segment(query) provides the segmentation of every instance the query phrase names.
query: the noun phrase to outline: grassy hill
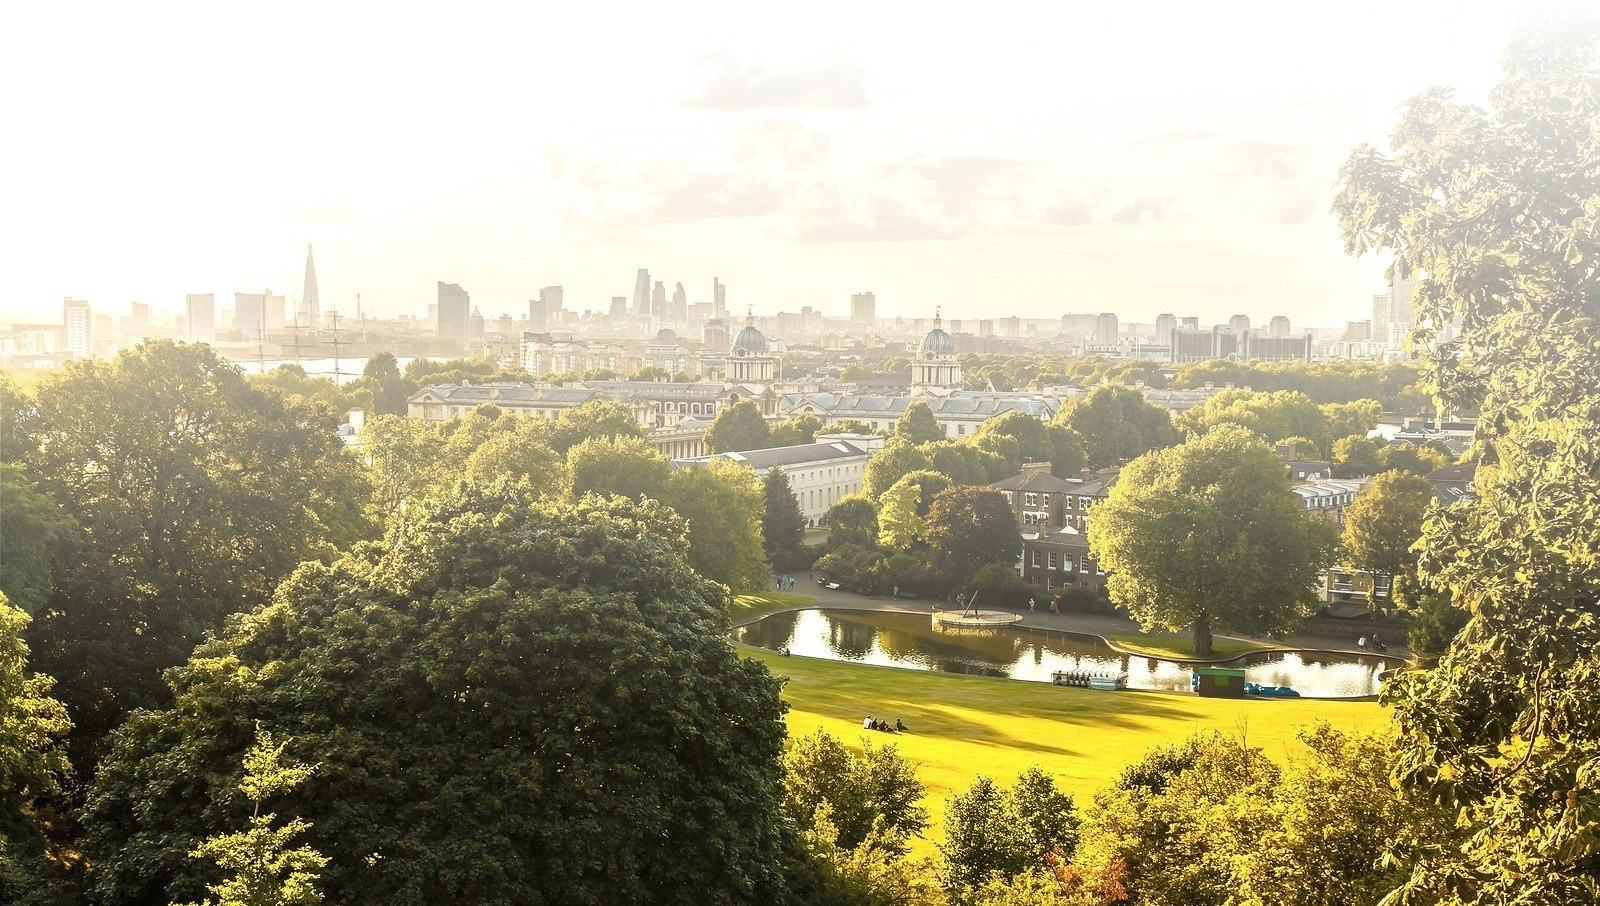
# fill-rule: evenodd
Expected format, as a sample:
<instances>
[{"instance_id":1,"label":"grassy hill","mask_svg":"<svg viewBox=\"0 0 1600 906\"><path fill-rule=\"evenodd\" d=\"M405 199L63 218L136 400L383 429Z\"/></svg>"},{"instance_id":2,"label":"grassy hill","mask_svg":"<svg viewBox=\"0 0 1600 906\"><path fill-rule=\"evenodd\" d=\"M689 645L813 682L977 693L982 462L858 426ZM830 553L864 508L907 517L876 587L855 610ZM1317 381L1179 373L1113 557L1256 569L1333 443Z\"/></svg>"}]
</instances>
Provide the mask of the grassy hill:
<instances>
[{"instance_id":1,"label":"grassy hill","mask_svg":"<svg viewBox=\"0 0 1600 906\"><path fill-rule=\"evenodd\" d=\"M893 742L915 763L929 794L924 804L934 821L929 835L939 838L945 799L983 772L1009 786L1019 772L1035 762L1055 775L1059 786L1086 806L1094 792L1114 781L1123 766L1152 746L1181 739L1199 727L1244 733L1271 758L1284 759L1294 738L1294 727L1323 720L1341 729L1373 729L1387 723L1387 713L1375 702L1323 700L1220 700L1165 693L1107 692L981 677L970 677L793 657L747 648L742 653L766 663L775 674L788 678L783 695L792 707L787 719L791 736L805 735L820 726L855 748L863 737L877 744ZM911 733L885 734L861 730L861 721L866 714L905 721ZM931 841L920 841L917 850L931 853Z\"/></svg>"}]
</instances>

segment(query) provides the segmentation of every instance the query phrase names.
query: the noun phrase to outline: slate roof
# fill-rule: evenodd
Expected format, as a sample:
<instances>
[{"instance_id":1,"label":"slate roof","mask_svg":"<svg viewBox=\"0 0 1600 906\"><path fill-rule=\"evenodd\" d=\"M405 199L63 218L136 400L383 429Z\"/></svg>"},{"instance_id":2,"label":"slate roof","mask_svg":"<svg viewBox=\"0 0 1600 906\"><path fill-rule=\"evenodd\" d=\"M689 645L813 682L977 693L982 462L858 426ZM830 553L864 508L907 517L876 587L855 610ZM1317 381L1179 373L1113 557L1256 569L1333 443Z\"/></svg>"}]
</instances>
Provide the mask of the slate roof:
<instances>
[{"instance_id":1,"label":"slate roof","mask_svg":"<svg viewBox=\"0 0 1600 906\"><path fill-rule=\"evenodd\" d=\"M868 453L852 444L845 442L826 442L780 447L750 451L728 452L673 461L675 466L684 466L703 463L719 458L743 463L758 471L775 467L790 467L850 457L867 457Z\"/></svg>"},{"instance_id":2,"label":"slate roof","mask_svg":"<svg viewBox=\"0 0 1600 906\"><path fill-rule=\"evenodd\" d=\"M973 417L982 420L1016 409L1044 420L1054 414L1055 406L1051 401L1036 397L990 394L973 391L958 391L947 396L933 397L919 397L834 393L785 394L780 399L780 410L786 413L808 403L838 419L881 418L898 419L912 402L926 402L935 416L949 418Z\"/></svg>"},{"instance_id":3,"label":"slate roof","mask_svg":"<svg viewBox=\"0 0 1600 906\"><path fill-rule=\"evenodd\" d=\"M1083 482L1078 480L1069 480L1056 477L1047 470L1039 469L1027 469L1020 473L990 484L989 487L996 490L1027 491L1052 493L1067 492L1075 493Z\"/></svg>"}]
</instances>

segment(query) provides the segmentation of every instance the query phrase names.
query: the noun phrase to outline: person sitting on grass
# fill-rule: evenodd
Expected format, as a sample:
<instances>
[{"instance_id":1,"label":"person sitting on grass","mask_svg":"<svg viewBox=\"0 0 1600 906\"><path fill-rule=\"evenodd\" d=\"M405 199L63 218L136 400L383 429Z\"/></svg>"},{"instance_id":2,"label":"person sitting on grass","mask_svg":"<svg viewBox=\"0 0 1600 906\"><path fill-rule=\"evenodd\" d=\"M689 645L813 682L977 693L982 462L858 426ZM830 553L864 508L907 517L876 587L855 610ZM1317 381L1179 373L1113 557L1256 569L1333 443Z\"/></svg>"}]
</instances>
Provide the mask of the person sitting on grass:
<instances>
[{"instance_id":1,"label":"person sitting on grass","mask_svg":"<svg viewBox=\"0 0 1600 906\"><path fill-rule=\"evenodd\" d=\"M874 729L874 719L869 715L864 718L863 725L863 729Z\"/></svg>"},{"instance_id":2,"label":"person sitting on grass","mask_svg":"<svg viewBox=\"0 0 1600 906\"><path fill-rule=\"evenodd\" d=\"M898 732L908 732L908 729L898 717L895 723L895 730Z\"/></svg>"}]
</instances>

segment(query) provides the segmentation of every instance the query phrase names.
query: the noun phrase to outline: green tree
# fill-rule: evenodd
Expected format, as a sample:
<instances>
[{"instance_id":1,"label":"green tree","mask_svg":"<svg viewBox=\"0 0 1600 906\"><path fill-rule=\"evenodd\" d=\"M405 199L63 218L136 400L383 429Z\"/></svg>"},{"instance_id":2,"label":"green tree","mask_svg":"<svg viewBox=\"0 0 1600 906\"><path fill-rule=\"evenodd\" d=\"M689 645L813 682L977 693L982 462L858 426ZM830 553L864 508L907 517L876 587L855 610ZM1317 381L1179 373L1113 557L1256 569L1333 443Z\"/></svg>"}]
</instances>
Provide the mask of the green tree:
<instances>
[{"instance_id":1,"label":"green tree","mask_svg":"<svg viewBox=\"0 0 1600 906\"><path fill-rule=\"evenodd\" d=\"M1401 470L1419 476L1425 476L1450 464L1448 457L1427 446L1419 447L1406 443L1384 445L1377 453L1381 471Z\"/></svg>"},{"instance_id":2,"label":"green tree","mask_svg":"<svg viewBox=\"0 0 1600 906\"><path fill-rule=\"evenodd\" d=\"M923 519L919 512L921 486L908 475L895 483L881 498L878 519L879 532L878 543L885 548L907 550L922 537Z\"/></svg>"},{"instance_id":3,"label":"green tree","mask_svg":"<svg viewBox=\"0 0 1600 906\"><path fill-rule=\"evenodd\" d=\"M1079 821L1072 796L1061 792L1050 774L1035 765L1022 772L1010 793L1018 820L1018 828L1032 864L1036 867L1045 867L1052 860L1063 862L1070 859L1076 846Z\"/></svg>"},{"instance_id":4,"label":"green tree","mask_svg":"<svg viewBox=\"0 0 1600 906\"><path fill-rule=\"evenodd\" d=\"M878 514L879 542L882 546L906 551L922 540L925 519L936 495L953 484L944 474L929 470L919 470L908 473L897 481L882 497Z\"/></svg>"},{"instance_id":5,"label":"green tree","mask_svg":"<svg viewBox=\"0 0 1600 906\"><path fill-rule=\"evenodd\" d=\"M704 441L707 450L712 453L766 449L770 445L771 431L758 405L749 399L742 399L737 402L720 410L705 430Z\"/></svg>"},{"instance_id":6,"label":"green tree","mask_svg":"<svg viewBox=\"0 0 1600 906\"><path fill-rule=\"evenodd\" d=\"M868 841L875 830L897 854L904 854L906 840L921 833L927 826L927 813L919 804L926 791L914 768L893 745L875 746L865 740L859 753L847 749L839 739L820 729L795 740L784 755L785 770L783 788L785 808L801 827L812 827L817 811L825 806L836 835L829 843L852 850Z\"/></svg>"},{"instance_id":7,"label":"green tree","mask_svg":"<svg viewBox=\"0 0 1600 906\"><path fill-rule=\"evenodd\" d=\"M131 708L157 705L166 698L160 671L181 663L206 632L219 627L225 616L265 602L274 586L303 560L324 557L370 534L360 464L337 438L333 413L294 407L252 384L205 345L149 341L110 360L79 360L42 382L21 419L28 442L27 469L82 529L82 539L58 562L54 592L29 632L37 664L58 679L58 693L74 714L74 758L93 758L103 738Z\"/></svg>"},{"instance_id":8,"label":"green tree","mask_svg":"<svg viewBox=\"0 0 1600 906\"><path fill-rule=\"evenodd\" d=\"M945 439L947 435L945 429L937 420L928 404L922 401L914 401L908 405L892 430L891 437L902 440L913 445L930 443Z\"/></svg>"},{"instance_id":9,"label":"green tree","mask_svg":"<svg viewBox=\"0 0 1600 906\"><path fill-rule=\"evenodd\" d=\"M942 876L946 888L959 891L975 888L994 878L1011 878L1028 868L1030 854L1013 799L991 779L980 774L967 790L952 797L947 803L945 811L945 841L940 847Z\"/></svg>"},{"instance_id":10,"label":"green tree","mask_svg":"<svg viewBox=\"0 0 1600 906\"><path fill-rule=\"evenodd\" d=\"M187 856L201 841L237 826L229 794L257 722L294 741L294 756L318 768L302 785L278 794L276 809L310 824L300 839L329 858L320 883L329 902L407 906L445 902L765 902L780 898L786 834L779 812L784 713L776 678L726 644L725 591L689 568L683 521L658 504L589 499L575 504L529 502L514 489L493 492L465 487L415 508L377 545L363 545L333 565L307 564L282 586L270 605L236 618L185 665L170 672L174 704L132 716L97 775L84 815L97 897L108 902L172 902L202 897L210 874Z\"/></svg>"},{"instance_id":11,"label":"green tree","mask_svg":"<svg viewBox=\"0 0 1600 906\"><path fill-rule=\"evenodd\" d=\"M1364 434L1356 434L1344 437L1335 442L1332 449L1332 463L1334 475L1340 478L1353 478L1376 475L1384 469L1379 460L1379 449L1384 444L1381 440L1369 437Z\"/></svg>"},{"instance_id":12,"label":"green tree","mask_svg":"<svg viewBox=\"0 0 1600 906\"><path fill-rule=\"evenodd\" d=\"M869 459L863 471L862 484L862 493L875 501L907 473L933 468L928 456L914 444L896 436Z\"/></svg>"},{"instance_id":13,"label":"green tree","mask_svg":"<svg viewBox=\"0 0 1600 906\"><path fill-rule=\"evenodd\" d=\"M749 466L715 458L706 464L673 471L660 498L687 521L688 560L699 574L743 594L767 587L770 568L765 556L762 529L765 499L760 480Z\"/></svg>"},{"instance_id":14,"label":"green tree","mask_svg":"<svg viewBox=\"0 0 1600 906\"><path fill-rule=\"evenodd\" d=\"M772 447L800 445L814 443L816 435L822 427L820 419L813 415L803 414L791 418L772 427L769 443Z\"/></svg>"},{"instance_id":15,"label":"green tree","mask_svg":"<svg viewBox=\"0 0 1600 906\"><path fill-rule=\"evenodd\" d=\"M260 812L267 798L297 787L314 772L312 766L283 761L285 743L274 743L271 734L257 727L256 744L244 755L244 774L238 785L253 807L247 830L220 834L204 840L189 854L192 858L210 860L232 875L208 888L214 899L204 900L204 906L313 906L324 901L316 886L319 873L329 860L310 846L292 846L294 839L312 828L306 821L296 817L275 828L277 814Z\"/></svg>"},{"instance_id":16,"label":"green tree","mask_svg":"<svg viewBox=\"0 0 1600 906\"><path fill-rule=\"evenodd\" d=\"M1396 597L1398 587L1411 579L1416 570L1417 554L1411 550L1421 537L1423 523L1434 496L1432 486L1427 480L1407 472L1395 471L1381 474L1373 478L1356 493L1353 501L1346 509L1341 543L1345 565L1364 570L1375 575L1391 577L1391 600Z\"/></svg>"},{"instance_id":17,"label":"green tree","mask_svg":"<svg viewBox=\"0 0 1600 906\"><path fill-rule=\"evenodd\" d=\"M1327 413L1304 393L1297 391L1264 392L1233 388L1223 390L1212 396L1202 405L1184 412L1179 418L1180 426L1190 433L1204 433L1222 425L1237 425L1251 430L1268 442L1276 443L1286 438L1301 437L1310 438L1318 448L1332 447Z\"/></svg>"},{"instance_id":18,"label":"green tree","mask_svg":"<svg viewBox=\"0 0 1600 906\"><path fill-rule=\"evenodd\" d=\"M45 844L34 806L36 800L58 793L70 770L62 743L72 726L66 708L51 695L52 679L27 671L28 647L22 636L30 618L24 611L12 606L0 593L0 902L15 902L42 887Z\"/></svg>"},{"instance_id":19,"label":"green tree","mask_svg":"<svg viewBox=\"0 0 1600 906\"><path fill-rule=\"evenodd\" d=\"M873 429L865 423L857 420L844 420L826 423L820 427L815 434L851 434L872 435L882 433Z\"/></svg>"},{"instance_id":20,"label":"green tree","mask_svg":"<svg viewBox=\"0 0 1600 906\"><path fill-rule=\"evenodd\" d=\"M1335 528L1322 519L1306 514L1290 489L1285 469L1272 447L1240 426L1224 425L1179 446L1146 454L1126 467L1106 500L1096 506L1090 551L1108 573L1109 596L1147 629L1193 630L1196 654L1211 654L1213 629L1225 627L1254 634L1289 631L1318 606L1314 589L1336 546Z\"/></svg>"},{"instance_id":21,"label":"green tree","mask_svg":"<svg viewBox=\"0 0 1600 906\"><path fill-rule=\"evenodd\" d=\"M537 496L551 498L563 497L570 492L571 486L565 459L546 444L549 424L537 417L507 418L508 425L488 437L465 457L461 473L464 478L480 485L506 482L522 484Z\"/></svg>"},{"instance_id":22,"label":"green tree","mask_svg":"<svg viewBox=\"0 0 1600 906\"><path fill-rule=\"evenodd\" d=\"M1022 544L1012 508L999 492L976 487L956 485L939 492L934 496L924 523L924 537L948 576L958 580L974 575L983 566L992 563L1012 564L1021 552Z\"/></svg>"},{"instance_id":23,"label":"green tree","mask_svg":"<svg viewBox=\"0 0 1600 906\"><path fill-rule=\"evenodd\" d=\"M1016 440L1015 457L1007 462L1008 474L1014 474L1023 462L1052 462L1052 472L1059 477L1076 477L1087 462L1083 445L1076 432L1060 423L1046 423L1020 410L1011 410L986 421L968 438L982 447L985 439L994 436L1010 437Z\"/></svg>"},{"instance_id":24,"label":"green tree","mask_svg":"<svg viewBox=\"0 0 1600 906\"><path fill-rule=\"evenodd\" d=\"M367 360L360 382L370 393L375 416L387 415L400 416L407 415L409 399L419 388L418 383L405 377L398 366L398 361L392 352L378 352Z\"/></svg>"},{"instance_id":25,"label":"green tree","mask_svg":"<svg viewBox=\"0 0 1600 906\"><path fill-rule=\"evenodd\" d=\"M562 410L556 418L548 442L552 449L564 456L575 446L586 440L635 438L641 440L646 437L645 429L626 405L610 400L592 400L577 406Z\"/></svg>"},{"instance_id":26,"label":"green tree","mask_svg":"<svg viewBox=\"0 0 1600 906\"><path fill-rule=\"evenodd\" d=\"M47 495L41 492L19 463L0 463L0 592L26 613L33 613L49 599L54 587L52 569L68 544L77 541L76 523Z\"/></svg>"},{"instance_id":27,"label":"green tree","mask_svg":"<svg viewBox=\"0 0 1600 906\"><path fill-rule=\"evenodd\" d=\"M1235 902L1235 862L1245 855L1238 850L1256 830L1266 831L1262 815L1280 776L1280 769L1242 739L1213 732L1196 734L1181 742L1151 749L1141 760L1126 766L1116 784L1096 794L1094 808L1087 810L1072 868L1074 877L1086 886L1120 889L1128 901L1166 906L1219 906Z\"/></svg>"},{"instance_id":28,"label":"green tree","mask_svg":"<svg viewBox=\"0 0 1600 906\"><path fill-rule=\"evenodd\" d=\"M1425 528L1420 574L1431 590L1446 595L1471 618L1434 669L1398 676L1384 687L1400 729L1395 779L1417 796L1455 807L1467 841L1425 853L1398 898L1438 897L1451 902L1573 903L1600 900L1600 788L1593 782L1600 755L1600 715L1592 704L1600 682L1600 624L1592 618L1600 592L1600 417L1600 330L1597 326L1595 199L1600 197L1600 75L1600 26L1590 17L1537 20L1502 55L1503 77L1484 108L1456 103L1444 89L1425 92L1406 104L1386 152L1363 146L1348 159L1335 207L1350 252L1393 251L1397 274L1417 276L1415 350L1426 356L1426 378L1446 408L1480 407L1476 501L1434 511ZM1460 317L1461 335L1441 343L1438 331Z\"/></svg>"},{"instance_id":29,"label":"green tree","mask_svg":"<svg viewBox=\"0 0 1600 906\"><path fill-rule=\"evenodd\" d=\"M396 511L406 503L423 497L447 483L450 472L444 461L446 436L440 423L387 414L369 421L362 432L362 452L369 464L369 475L373 486L372 509L376 516L383 516Z\"/></svg>"},{"instance_id":30,"label":"green tree","mask_svg":"<svg viewBox=\"0 0 1600 906\"><path fill-rule=\"evenodd\" d=\"M863 494L852 494L840 498L830 509L827 515L827 522L830 527L828 545L830 549L843 545L876 545L879 533L879 522L878 511L872 500Z\"/></svg>"},{"instance_id":31,"label":"green tree","mask_svg":"<svg viewBox=\"0 0 1600 906\"><path fill-rule=\"evenodd\" d=\"M636 437L599 437L576 444L567 452L567 468L574 494L614 495L632 499L643 497L660 499L666 488L671 471L669 461L644 440Z\"/></svg>"},{"instance_id":32,"label":"green tree","mask_svg":"<svg viewBox=\"0 0 1600 906\"><path fill-rule=\"evenodd\" d=\"M761 524L761 533L767 559L776 569L791 569L802 555L802 545L805 529L805 521L788 477L782 469L771 468L762 479L763 509Z\"/></svg>"},{"instance_id":33,"label":"green tree","mask_svg":"<svg viewBox=\"0 0 1600 906\"><path fill-rule=\"evenodd\" d=\"M1077 434L1083 449L1087 468L1100 469L1118 465L1152 450L1171 446L1179 441L1180 437L1169 411L1149 403L1138 389L1114 385L1103 385L1092 390L1082 399L1064 405L1054 418L1055 423L1069 428Z\"/></svg>"}]
</instances>

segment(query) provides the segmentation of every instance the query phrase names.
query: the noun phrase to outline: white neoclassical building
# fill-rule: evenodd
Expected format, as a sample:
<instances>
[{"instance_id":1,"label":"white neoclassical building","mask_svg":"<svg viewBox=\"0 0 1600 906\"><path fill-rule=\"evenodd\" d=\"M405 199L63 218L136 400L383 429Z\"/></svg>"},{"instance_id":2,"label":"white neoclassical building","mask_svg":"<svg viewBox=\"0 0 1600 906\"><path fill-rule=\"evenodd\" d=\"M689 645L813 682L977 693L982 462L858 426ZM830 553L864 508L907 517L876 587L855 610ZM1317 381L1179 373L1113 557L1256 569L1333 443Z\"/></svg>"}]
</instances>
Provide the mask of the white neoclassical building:
<instances>
[{"instance_id":1,"label":"white neoclassical building","mask_svg":"<svg viewBox=\"0 0 1600 906\"><path fill-rule=\"evenodd\" d=\"M961 364L957 361L954 341L942 328L942 318L936 316L934 327L921 342L912 365L911 391L917 395L947 395L961 389L963 385L963 374Z\"/></svg>"},{"instance_id":2,"label":"white neoclassical building","mask_svg":"<svg viewBox=\"0 0 1600 906\"><path fill-rule=\"evenodd\" d=\"M806 524L811 527L820 526L829 509L842 497L860 491L862 478L870 453L853 443L842 441L825 442L740 452L732 452L675 460L672 465L681 468L689 468L720 458L748 465L761 477L774 468L780 469L788 477Z\"/></svg>"}]
</instances>

